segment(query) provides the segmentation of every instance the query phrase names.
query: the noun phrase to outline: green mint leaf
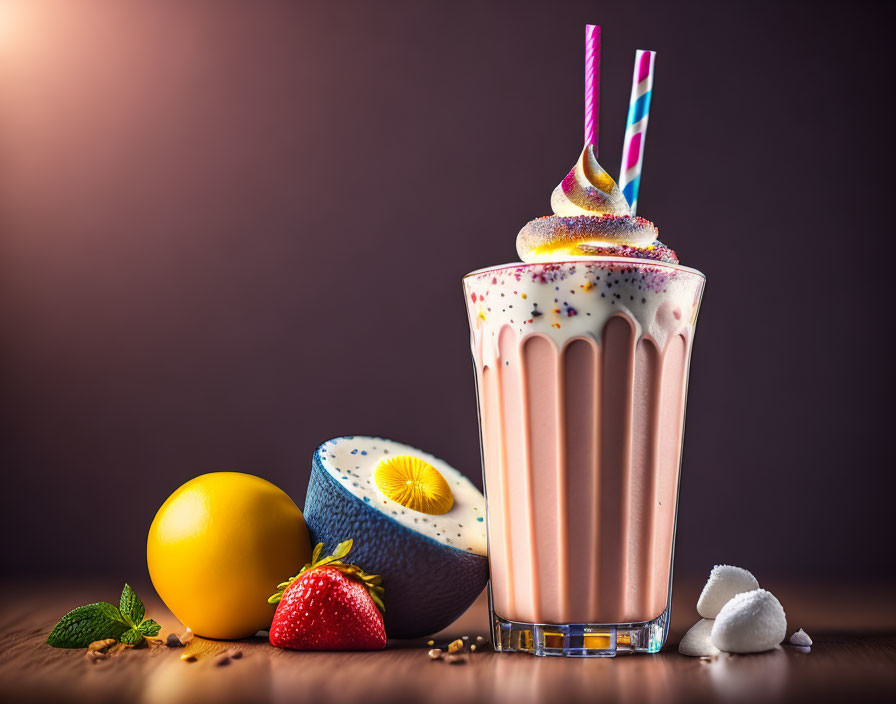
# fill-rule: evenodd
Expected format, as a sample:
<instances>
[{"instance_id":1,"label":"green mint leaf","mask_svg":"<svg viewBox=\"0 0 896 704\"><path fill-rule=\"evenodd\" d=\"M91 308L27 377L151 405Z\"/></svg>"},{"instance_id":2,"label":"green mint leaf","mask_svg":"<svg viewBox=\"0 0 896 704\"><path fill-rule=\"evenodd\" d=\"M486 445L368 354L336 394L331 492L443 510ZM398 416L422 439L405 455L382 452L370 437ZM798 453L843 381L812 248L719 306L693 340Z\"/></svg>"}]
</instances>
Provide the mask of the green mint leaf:
<instances>
[{"instance_id":1,"label":"green mint leaf","mask_svg":"<svg viewBox=\"0 0 896 704\"><path fill-rule=\"evenodd\" d=\"M131 627L136 628L144 618L145 614L145 608L142 602L131 587L126 582L120 598L120 611L125 620Z\"/></svg>"},{"instance_id":2,"label":"green mint leaf","mask_svg":"<svg viewBox=\"0 0 896 704\"><path fill-rule=\"evenodd\" d=\"M151 619L146 619L140 623L137 629L145 636L153 637L158 635L161 628L159 624Z\"/></svg>"},{"instance_id":3,"label":"green mint leaf","mask_svg":"<svg viewBox=\"0 0 896 704\"><path fill-rule=\"evenodd\" d=\"M136 645L142 644L144 639L144 634L136 628L130 628L120 635L120 641L125 644Z\"/></svg>"},{"instance_id":4,"label":"green mint leaf","mask_svg":"<svg viewBox=\"0 0 896 704\"><path fill-rule=\"evenodd\" d=\"M49 645L59 648L84 648L94 641L110 638L118 639L129 626L122 622L120 612L114 605L104 602L99 602L79 607L66 614L55 626L49 635L47 641Z\"/></svg>"}]
</instances>

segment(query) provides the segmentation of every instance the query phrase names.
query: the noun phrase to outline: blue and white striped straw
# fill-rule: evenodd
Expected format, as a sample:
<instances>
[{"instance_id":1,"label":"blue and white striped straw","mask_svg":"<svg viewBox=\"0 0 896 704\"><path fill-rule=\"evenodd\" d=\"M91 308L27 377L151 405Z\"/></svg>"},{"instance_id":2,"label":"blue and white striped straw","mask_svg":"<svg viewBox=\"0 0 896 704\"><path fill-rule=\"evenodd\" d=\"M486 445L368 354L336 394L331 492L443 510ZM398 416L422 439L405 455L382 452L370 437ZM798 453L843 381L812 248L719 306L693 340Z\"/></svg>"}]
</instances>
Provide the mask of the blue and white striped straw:
<instances>
[{"instance_id":1,"label":"blue and white striped straw","mask_svg":"<svg viewBox=\"0 0 896 704\"><path fill-rule=\"evenodd\" d=\"M632 214L636 213L639 187L643 161L654 74L655 51L636 50L632 88L625 134L619 185L630 206Z\"/></svg>"}]
</instances>

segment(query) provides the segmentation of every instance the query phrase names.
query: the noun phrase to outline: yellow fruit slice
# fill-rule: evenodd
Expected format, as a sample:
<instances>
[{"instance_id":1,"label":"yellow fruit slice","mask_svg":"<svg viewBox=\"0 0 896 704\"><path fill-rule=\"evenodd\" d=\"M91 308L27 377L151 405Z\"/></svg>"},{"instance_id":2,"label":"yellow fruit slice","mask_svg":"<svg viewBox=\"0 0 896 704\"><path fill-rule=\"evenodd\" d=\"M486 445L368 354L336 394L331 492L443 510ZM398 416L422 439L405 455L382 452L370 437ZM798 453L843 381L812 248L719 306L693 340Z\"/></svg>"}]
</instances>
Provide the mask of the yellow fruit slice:
<instances>
[{"instance_id":1,"label":"yellow fruit slice","mask_svg":"<svg viewBox=\"0 0 896 704\"><path fill-rule=\"evenodd\" d=\"M441 515L451 510L454 500L450 487L442 474L433 466L421 459L412 455L401 455L381 460L374 472L374 479L377 487L385 496L409 509L431 515Z\"/></svg>"}]
</instances>

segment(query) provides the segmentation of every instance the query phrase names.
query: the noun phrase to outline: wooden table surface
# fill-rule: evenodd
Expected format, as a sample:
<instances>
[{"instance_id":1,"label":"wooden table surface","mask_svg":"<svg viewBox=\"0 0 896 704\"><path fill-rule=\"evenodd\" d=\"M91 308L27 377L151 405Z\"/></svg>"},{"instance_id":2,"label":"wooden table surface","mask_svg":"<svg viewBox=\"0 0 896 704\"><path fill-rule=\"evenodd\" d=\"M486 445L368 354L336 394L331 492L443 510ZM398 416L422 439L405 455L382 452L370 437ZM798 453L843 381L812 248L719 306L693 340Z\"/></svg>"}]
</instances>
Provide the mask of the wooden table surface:
<instances>
[{"instance_id":1,"label":"wooden table surface","mask_svg":"<svg viewBox=\"0 0 896 704\"><path fill-rule=\"evenodd\" d=\"M788 633L802 626L816 643L807 654L787 645L765 654L742 656L723 655L707 661L679 656L676 645L684 631L698 619L694 606L702 584L694 580L676 580L671 636L662 653L602 659L538 658L522 654L474 653L466 664L453 665L428 660L425 641L392 641L385 651L370 653L322 653L282 651L260 638L232 643L195 639L189 646L200 658L192 664L181 661L182 649L159 648L128 651L106 660L90 662L83 651L53 649L43 642L53 623L72 607L98 599L116 602L121 585L113 581L73 582L56 577L45 582L6 581L0 587L0 701L164 703L192 702L353 702L358 704L384 701L549 703L622 701L641 702L878 701L896 701L896 583L848 587L805 582L767 583L784 605L788 618ZM442 641L459 635L487 636L487 606L484 594L460 620L437 637ZM161 623L163 637L182 628L146 585L138 591L146 603L148 615ZM214 654L230 647L239 648L245 656L223 668L214 665Z\"/></svg>"}]
</instances>

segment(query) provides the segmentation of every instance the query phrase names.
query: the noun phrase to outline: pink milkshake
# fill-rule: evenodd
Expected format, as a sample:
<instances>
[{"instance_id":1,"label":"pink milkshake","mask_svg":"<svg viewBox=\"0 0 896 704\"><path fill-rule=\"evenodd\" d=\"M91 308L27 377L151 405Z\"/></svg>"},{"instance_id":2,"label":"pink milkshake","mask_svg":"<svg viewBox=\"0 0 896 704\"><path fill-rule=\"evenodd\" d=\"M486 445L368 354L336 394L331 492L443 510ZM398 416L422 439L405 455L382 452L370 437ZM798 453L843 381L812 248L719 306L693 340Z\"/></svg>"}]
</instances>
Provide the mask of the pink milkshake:
<instances>
[{"instance_id":1,"label":"pink milkshake","mask_svg":"<svg viewBox=\"0 0 896 704\"><path fill-rule=\"evenodd\" d=\"M554 214L528 223L517 236L517 250L523 261L473 272L464 279L477 388L488 521L491 611L496 649L548 655L611 656L621 652L658 652L667 635L680 466L689 362L704 276L679 264L674 252L659 242L656 226L632 214L618 186L596 161L594 146L586 146L572 171L555 190L551 200Z\"/></svg>"}]
</instances>

